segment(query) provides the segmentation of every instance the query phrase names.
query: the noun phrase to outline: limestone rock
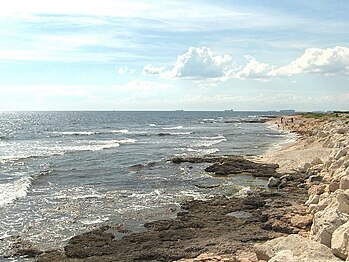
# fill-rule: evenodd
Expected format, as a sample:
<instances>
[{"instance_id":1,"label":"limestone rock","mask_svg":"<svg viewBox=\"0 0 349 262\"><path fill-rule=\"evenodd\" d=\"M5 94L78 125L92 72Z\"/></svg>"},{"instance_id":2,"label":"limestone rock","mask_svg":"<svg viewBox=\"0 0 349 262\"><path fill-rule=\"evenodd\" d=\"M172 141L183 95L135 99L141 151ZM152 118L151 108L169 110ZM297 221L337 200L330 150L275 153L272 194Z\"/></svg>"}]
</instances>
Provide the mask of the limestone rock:
<instances>
[{"instance_id":1,"label":"limestone rock","mask_svg":"<svg viewBox=\"0 0 349 262\"><path fill-rule=\"evenodd\" d=\"M324 193L325 189L326 186L322 184L323 185L312 185L308 190L308 194L311 195L316 194L320 195Z\"/></svg>"},{"instance_id":2,"label":"limestone rock","mask_svg":"<svg viewBox=\"0 0 349 262\"><path fill-rule=\"evenodd\" d=\"M340 183L336 181L332 181L329 185L329 190L330 192L334 192L339 189L340 185Z\"/></svg>"},{"instance_id":3,"label":"limestone rock","mask_svg":"<svg viewBox=\"0 0 349 262\"><path fill-rule=\"evenodd\" d=\"M309 163L305 163L300 169L300 171L306 172L309 168L311 168L312 165Z\"/></svg>"},{"instance_id":4,"label":"limestone rock","mask_svg":"<svg viewBox=\"0 0 349 262\"><path fill-rule=\"evenodd\" d=\"M327 135L328 134L323 131L319 131L317 134L317 135L319 138L323 138L327 136Z\"/></svg>"},{"instance_id":5,"label":"limestone rock","mask_svg":"<svg viewBox=\"0 0 349 262\"><path fill-rule=\"evenodd\" d=\"M286 237L280 237L266 242L262 244L256 244L256 250L257 258L260 259L270 261L279 261L290 262L288 261L307 262L311 261L314 262L336 262L341 260L333 255L330 248L326 247L326 246L312 240L302 237L298 235L290 235ZM281 256L285 258L284 260L280 260ZM270 260L274 258L275 256L275 260ZM286 259L293 259L291 260L287 260Z\"/></svg>"},{"instance_id":6,"label":"limestone rock","mask_svg":"<svg viewBox=\"0 0 349 262\"><path fill-rule=\"evenodd\" d=\"M308 178L307 183L311 184L313 183L317 183L322 181L322 177L319 175L312 175Z\"/></svg>"},{"instance_id":7,"label":"limestone rock","mask_svg":"<svg viewBox=\"0 0 349 262\"><path fill-rule=\"evenodd\" d=\"M340 186L339 184L340 189L344 190L349 189L349 175L347 175L343 176L340 180Z\"/></svg>"},{"instance_id":8,"label":"limestone rock","mask_svg":"<svg viewBox=\"0 0 349 262\"><path fill-rule=\"evenodd\" d=\"M267 186L270 187L278 187L281 181L277 178L271 177L270 177L268 181L268 182Z\"/></svg>"},{"instance_id":9,"label":"limestone rock","mask_svg":"<svg viewBox=\"0 0 349 262\"><path fill-rule=\"evenodd\" d=\"M332 250L335 255L345 260L348 256L349 250L349 222L347 222L335 230L332 236L331 247Z\"/></svg>"},{"instance_id":10,"label":"limestone rock","mask_svg":"<svg viewBox=\"0 0 349 262\"><path fill-rule=\"evenodd\" d=\"M268 261L271 262L297 262L297 260L293 255L292 251L288 250L284 250L279 252L273 257Z\"/></svg>"},{"instance_id":11,"label":"limestone rock","mask_svg":"<svg viewBox=\"0 0 349 262\"><path fill-rule=\"evenodd\" d=\"M318 204L320 197L318 194L313 194L315 195L310 195L309 198L305 203L306 205L317 204Z\"/></svg>"},{"instance_id":12,"label":"limestone rock","mask_svg":"<svg viewBox=\"0 0 349 262\"><path fill-rule=\"evenodd\" d=\"M342 149L341 149L336 153L335 158L337 160L346 155L347 154L347 150L348 149L344 148Z\"/></svg>"},{"instance_id":13,"label":"limestone rock","mask_svg":"<svg viewBox=\"0 0 349 262\"><path fill-rule=\"evenodd\" d=\"M317 157L317 158L314 159L311 163L311 164L316 165L324 164L323 163L321 159Z\"/></svg>"},{"instance_id":14,"label":"limestone rock","mask_svg":"<svg viewBox=\"0 0 349 262\"><path fill-rule=\"evenodd\" d=\"M346 134L349 130L349 128L347 127L342 127L344 128L339 128L337 131L338 134Z\"/></svg>"},{"instance_id":15,"label":"limestone rock","mask_svg":"<svg viewBox=\"0 0 349 262\"><path fill-rule=\"evenodd\" d=\"M297 214L295 216L291 218L291 222L292 226L299 228L303 228L303 229L312 224L313 217L314 216L310 214L302 216Z\"/></svg>"},{"instance_id":16,"label":"limestone rock","mask_svg":"<svg viewBox=\"0 0 349 262\"><path fill-rule=\"evenodd\" d=\"M333 232L340 226L345 223L349 220L349 195L342 190L338 190L334 193L333 193L329 199L330 202L328 206L322 211L317 212L314 217L313 224L311 228L310 235L311 239L318 241L326 246L331 247L331 241Z\"/></svg>"}]
</instances>

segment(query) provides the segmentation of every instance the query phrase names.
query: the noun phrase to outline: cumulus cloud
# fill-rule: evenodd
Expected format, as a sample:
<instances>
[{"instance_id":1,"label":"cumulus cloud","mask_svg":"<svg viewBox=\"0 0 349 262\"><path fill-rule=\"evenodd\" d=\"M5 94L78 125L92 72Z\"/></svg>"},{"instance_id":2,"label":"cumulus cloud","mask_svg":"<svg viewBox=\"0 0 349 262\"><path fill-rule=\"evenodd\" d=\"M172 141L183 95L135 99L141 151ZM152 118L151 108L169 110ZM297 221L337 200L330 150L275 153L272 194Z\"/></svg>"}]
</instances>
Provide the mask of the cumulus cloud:
<instances>
[{"instance_id":1,"label":"cumulus cloud","mask_svg":"<svg viewBox=\"0 0 349 262\"><path fill-rule=\"evenodd\" d=\"M287 65L278 68L269 64L257 61L253 56L245 56L247 64L238 68L234 66L233 59L230 55L213 55L211 49L206 47L190 47L187 52L178 56L175 64L172 69L166 71L164 67L157 67L150 64L146 65L143 70L143 74L159 74L165 78L201 79L206 80L210 79L214 81L218 80L222 81L226 81L230 79L239 79L243 80L248 79L263 81L269 80L273 78L293 76L298 74L315 73L326 75L334 75L349 74L349 48L338 46L324 49L316 48L309 48L305 50L304 54Z\"/></svg>"},{"instance_id":2,"label":"cumulus cloud","mask_svg":"<svg viewBox=\"0 0 349 262\"><path fill-rule=\"evenodd\" d=\"M187 52L183 54L178 56L176 63L172 69L163 73L163 77L176 78L217 78L224 77L228 71L228 70L232 68L232 57L228 55L213 55L211 49L206 47L191 47Z\"/></svg>"},{"instance_id":3,"label":"cumulus cloud","mask_svg":"<svg viewBox=\"0 0 349 262\"><path fill-rule=\"evenodd\" d=\"M269 64L258 62L254 57L250 56L245 56L245 57L249 62L243 67L241 71L237 72L234 76L234 77L242 79L252 79L261 80L266 79L270 77L270 73L274 68L275 67L269 65Z\"/></svg>"},{"instance_id":4,"label":"cumulus cloud","mask_svg":"<svg viewBox=\"0 0 349 262\"><path fill-rule=\"evenodd\" d=\"M150 74L150 75L154 74L158 74L162 73L165 69L164 67L157 67L151 64L146 64L148 65L144 66L143 70L143 74L146 75Z\"/></svg>"},{"instance_id":5,"label":"cumulus cloud","mask_svg":"<svg viewBox=\"0 0 349 262\"><path fill-rule=\"evenodd\" d=\"M303 55L288 65L274 70L269 74L272 76L291 76L296 74L305 73L321 73L327 75L332 75L349 74L349 48L345 47L337 46L333 48L322 49L318 48L310 48L306 49Z\"/></svg>"}]
</instances>

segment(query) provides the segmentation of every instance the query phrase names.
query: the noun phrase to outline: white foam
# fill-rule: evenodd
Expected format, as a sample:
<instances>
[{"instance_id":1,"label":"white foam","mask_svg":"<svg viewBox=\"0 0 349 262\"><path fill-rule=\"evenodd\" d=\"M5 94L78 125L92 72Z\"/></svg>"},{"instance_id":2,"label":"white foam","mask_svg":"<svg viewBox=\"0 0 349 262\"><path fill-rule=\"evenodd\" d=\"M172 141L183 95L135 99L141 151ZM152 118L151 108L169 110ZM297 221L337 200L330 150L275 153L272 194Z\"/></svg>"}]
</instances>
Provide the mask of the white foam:
<instances>
[{"instance_id":1,"label":"white foam","mask_svg":"<svg viewBox=\"0 0 349 262\"><path fill-rule=\"evenodd\" d=\"M121 140L104 140L76 141L76 145L68 146L61 146L53 147L52 149L58 153L62 153L80 151L100 151L106 149L115 148L120 146L120 144L129 144L136 143L137 140L133 139L125 139Z\"/></svg>"},{"instance_id":2,"label":"white foam","mask_svg":"<svg viewBox=\"0 0 349 262\"><path fill-rule=\"evenodd\" d=\"M223 135L219 134L219 135L211 137L199 137L202 139L210 140L225 139L226 141L226 139Z\"/></svg>"},{"instance_id":3,"label":"white foam","mask_svg":"<svg viewBox=\"0 0 349 262\"><path fill-rule=\"evenodd\" d=\"M225 137L224 139L211 140L201 141L200 141L196 143L191 145L191 147L209 147L213 145L218 144L224 141L226 141Z\"/></svg>"},{"instance_id":4,"label":"white foam","mask_svg":"<svg viewBox=\"0 0 349 262\"><path fill-rule=\"evenodd\" d=\"M182 129L185 127L181 126L177 126L173 127L167 127L161 128L164 130L173 130Z\"/></svg>"},{"instance_id":5,"label":"white foam","mask_svg":"<svg viewBox=\"0 0 349 262\"><path fill-rule=\"evenodd\" d=\"M148 124L148 126L153 127L158 126L155 124Z\"/></svg>"},{"instance_id":6,"label":"white foam","mask_svg":"<svg viewBox=\"0 0 349 262\"><path fill-rule=\"evenodd\" d=\"M199 149L187 148L187 151L190 152L196 152L198 156L199 155L207 155L215 153L221 151L217 148L205 149Z\"/></svg>"},{"instance_id":7,"label":"white foam","mask_svg":"<svg viewBox=\"0 0 349 262\"><path fill-rule=\"evenodd\" d=\"M68 131L66 132L58 132L59 133L57 134L66 135L77 135L75 136L82 135L87 135L85 136L93 135L99 132L91 131ZM58 133L56 132L54 132L54 133Z\"/></svg>"},{"instance_id":8,"label":"white foam","mask_svg":"<svg viewBox=\"0 0 349 262\"><path fill-rule=\"evenodd\" d=\"M168 134L172 135L189 135L193 133L191 132L172 132Z\"/></svg>"},{"instance_id":9,"label":"white foam","mask_svg":"<svg viewBox=\"0 0 349 262\"><path fill-rule=\"evenodd\" d=\"M113 130L109 132L112 133L116 133L125 134L129 133L129 130L123 129L121 130Z\"/></svg>"},{"instance_id":10,"label":"white foam","mask_svg":"<svg viewBox=\"0 0 349 262\"><path fill-rule=\"evenodd\" d=\"M25 197L31 185L32 177L28 176L26 176L19 178L19 179L9 183L0 184L0 207L2 207L8 204L12 203L17 199Z\"/></svg>"},{"instance_id":11,"label":"white foam","mask_svg":"<svg viewBox=\"0 0 349 262\"><path fill-rule=\"evenodd\" d=\"M109 220L109 218L105 217L99 218L101 217L96 217L98 218L90 218L82 219L81 222L82 224L87 225L98 224L103 223Z\"/></svg>"}]
</instances>

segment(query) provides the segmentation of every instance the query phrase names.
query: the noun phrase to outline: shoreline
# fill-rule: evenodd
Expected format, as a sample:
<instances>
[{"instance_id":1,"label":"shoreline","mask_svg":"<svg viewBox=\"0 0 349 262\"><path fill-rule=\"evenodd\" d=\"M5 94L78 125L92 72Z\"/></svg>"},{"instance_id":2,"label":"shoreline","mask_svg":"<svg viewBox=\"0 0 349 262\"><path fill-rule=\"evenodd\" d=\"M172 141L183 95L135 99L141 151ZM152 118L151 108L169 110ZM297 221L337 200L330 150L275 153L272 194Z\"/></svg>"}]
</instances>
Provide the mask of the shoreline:
<instances>
[{"instance_id":1,"label":"shoreline","mask_svg":"<svg viewBox=\"0 0 349 262\"><path fill-rule=\"evenodd\" d=\"M182 208L175 219L145 223L146 231L137 233L126 232L122 225L107 226L73 237L63 250L41 251L27 244L18 246L15 254L35 257L37 261L179 261L264 261L279 256L292 257L299 260L294 250L290 254L288 245L280 246L277 253L267 248L268 242L280 237L292 242L293 234L297 234L296 242L308 241L304 245L315 245L323 241L321 232L327 232L325 227L317 226L321 217L316 214L325 210L321 208L331 196L340 186L341 178L331 187L332 180L323 173L333 166L331 175L337 175L341 165L335 170L334 163L338 165L338 160L346 156L346 152L334 162L329 155L338 154L338 147L322 147L331 144L331 130L343 128L338 120L332 127L332 120L327 119L323 122L316 119L307 119L303 117L293 116L293 123L287 122L289 117L283 117L284 125L278 127L284 130L301 134L295 142L275 149L260 156L249 159L233 156L193 158L189 159L172 159L171 161L179 165L183 162L213 164L204 170L220 176L244 173L256 177L274 178L277 184L275 189L252 192L245 198L215 196L205 201L195 200L188 200L181 204ZM322 260L303 260L306 261L338 261L329 247L322 245L315 250L324 248ZM348 148L349 140L349 129L342 134L348 139L334 138ZM343 248L336 248L335 254L344 257ZM116 234L123 234L124 238L118 239L114 238ZM343 224L336 221L335 225L340 224L332 233ZM281 121L274 118L270 122ZM302 255L309 253L302 251ZM326 131L329 135L325 136Z\"/></svg>"}]
</instances>

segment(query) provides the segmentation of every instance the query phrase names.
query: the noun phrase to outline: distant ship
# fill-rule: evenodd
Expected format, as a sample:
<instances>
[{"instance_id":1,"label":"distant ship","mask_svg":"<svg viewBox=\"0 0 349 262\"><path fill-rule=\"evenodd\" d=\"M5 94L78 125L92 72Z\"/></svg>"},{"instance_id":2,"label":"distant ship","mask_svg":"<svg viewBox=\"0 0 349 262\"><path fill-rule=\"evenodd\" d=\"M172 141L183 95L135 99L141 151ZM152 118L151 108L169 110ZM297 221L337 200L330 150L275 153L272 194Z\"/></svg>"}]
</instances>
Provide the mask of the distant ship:
<instances>
[{"instance_id":1,"label":"distant ship","mask_svg":"<svg viewBox=\"0 0 349 262\"><path fill-rule=\"evenodd\" d=\"M185 110L182 109L178 109L180 110L173 110L176 112L183 112Z\"/></svg>"},{"instance_id":2,"label":"distant ship","mask_svg":"<svg viewBox=\"0 0 349 262\"><path fill-rule=\"evenodd\" d=\"M231 109L224 110L227 112L231 112L235 110L232 109Z\"/></svg>"}]
</instances>

